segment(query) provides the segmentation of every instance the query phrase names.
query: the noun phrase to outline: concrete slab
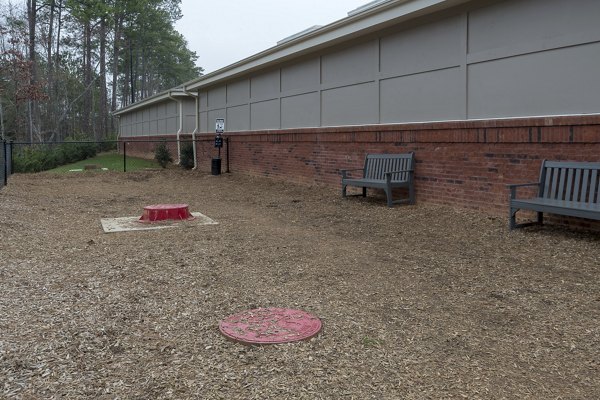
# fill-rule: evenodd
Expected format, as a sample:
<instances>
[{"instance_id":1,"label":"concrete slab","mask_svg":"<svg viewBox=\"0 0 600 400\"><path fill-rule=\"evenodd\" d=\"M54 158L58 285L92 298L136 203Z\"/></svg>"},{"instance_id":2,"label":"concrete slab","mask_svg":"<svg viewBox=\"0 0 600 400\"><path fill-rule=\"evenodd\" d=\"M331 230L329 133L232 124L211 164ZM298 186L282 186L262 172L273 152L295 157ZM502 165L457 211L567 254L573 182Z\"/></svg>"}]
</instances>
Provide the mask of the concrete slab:
<instances>
[{"instance_id":1,"label":"concrete slab","mask_svg":"<svg viewBox=\"0 0 600 400\"><path fill-rule=\"evenodd\" d=\"M69 169L69 172L82 172L85 170L82 168L78 168L80 169ZM106 168L96 168L96 169L104 171L108 171L110 169ZM88 170L90 169L85 169Z\"/></svg>"},{"instance_id":2,"label":"concrete slab","mask_svg":"<svg viewBox=\"0 0 600 400\"><path fill-rule=\"evenodd\" d=\"M143 223L139 222L140 216L130 217L106 218L102 218L101 221L102 226L105 233L121 232L126 231L135 231L152 230L172 228L185 227L204 225L215 225L219 223L217 222L199 212L194 212L190 213L196 218L190 221L178 221L172 220L149 223Z\"/></svg>"}]
</instances>

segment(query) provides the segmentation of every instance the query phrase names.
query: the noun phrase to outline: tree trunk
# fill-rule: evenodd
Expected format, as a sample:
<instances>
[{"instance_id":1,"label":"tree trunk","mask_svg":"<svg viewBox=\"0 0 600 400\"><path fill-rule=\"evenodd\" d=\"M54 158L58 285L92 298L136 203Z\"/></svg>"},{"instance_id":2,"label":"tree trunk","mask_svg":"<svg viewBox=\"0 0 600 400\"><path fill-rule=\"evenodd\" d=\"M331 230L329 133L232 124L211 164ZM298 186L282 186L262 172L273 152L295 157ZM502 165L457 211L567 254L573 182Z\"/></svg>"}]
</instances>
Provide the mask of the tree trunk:
<instances>
[{"instance_id":1,"label":"tree trunk","mask_svg":"<svg viewBox=\"0 0 600 400\"><path fill-rule=\"evenodd\" d=\"M117 106L117 93L119 73L119 68L118 70L120 52L119 51L121 44L121 35L122 23L123 19L121 14L115 14L114 19L114 29L113 52L113 58L112 85L112 89L111 110L116 112ZM114 132L114 119L111 118L112 123L111 127Z\"/></svg>"},{"instance_id":2,"label":"tree trunk","mask_svg":"<svg viewBox=\"0 0 600 400\"><path fill-rule=\"evenodd\" d=\"M101 139L105 139L107 135L107 124L108 114L107 105L106 70L106 18L102 16L100 23L99 35L100 37L100 55L99 53L100 61L100 80L99 87L100 91L99 96L99 105L98 109L100 118L99 125L99 134Z\"/></svg>"},{"instance_id":3,"label":"tree trunk","mask_svg":"<svg viewBox=\"0 0 600 400\"><path fill-rule=\"evenodd\" d=\"M84 90L91 90L90 86L92 77L91 68L91 38L92 34L91 29L91 22L87 18L84 23L84 37L83 56L84 64L83 62L84 78ZM89 135L91 129L90 118L92 113L91 98L89 94L83 95L83 106L81 124L81 130L84 135Z\"/></svg>"},{"instance_id":4,"label":"tree trunk","mask_svg":"<svg viewBox=\"0 0 600 400\"><path fill-rule=\"evenodd\" d=\"M56 7L55 0L50 0L50 9L48 33L47 44L47 92L49 97L48 100L48 113L50 117L50 121L55 121L56 119L51 117L56 114L56 101L53 90L54 86L53 79L54 81L54 67L52 55L53 43L54 23L55 9ZM53 129L55 136L57 132L56 125Z\"/></svg>"},{"instance_id":5,"label":"tree trunk","mask_svg":"<svg viewBox=\"0 0 600 400\"><path fill-rule=\"evenodd\" d=\"M36 33L37 11L37 0L28 0L27 3L28 32L29 40L28 47L29 55L28 53L29 67L29 83L31 89L36 85L37 79L37 69L35 53ZM30 142L33 142L35 113L37 105L31 97L28 101L29 132Z\"/></svg>"},{"instance_id":6,"label":"tree trunk","mask_svg":"<svg viewBox=\"0 0 600 400\"><path fill-rule=\"evenodd\" d=\"M121 98L121 107L128 106L130 97L129 90L129 81L130 69L129 65L130 61L130 57L123 55L124 63L124 69L123 73L124 75L122 83ZM124 52L128 52L130 51L127 47Z\"/></svg>"},{"instance_id":7,"label":"tree trunk","mask_svg":"<svg viewBox=\"0 0 600 400\"><path fill-rule=\"evenodd\" d=\"M131 40L130 38L129 43L129 55L130 60L129 64L130 70L129 75L131 90L131 103L132 105L135 101L135 82L136 78L134 77L133 56L133 52Z\"/></svg>"},{"instance_id":8,"label":"tree trunk","mask_svg":"<svg viewBox=\"0 0 600 400\"><path fill-rule=\"evenodd\" d=\"M58 7L57 23L56 44L54 67L58 71L60 68L60 42L61 38L62 18L62 11L63 7L62 0L58 0ZM62 131L62 118L57 118L56 126L57 134L57 139L60 141L64 140L65 135ZM54 99L53 103L57 103L59 100L59 88L58 81L54 80L51 95ZM59 114L58 110L55 105L54 110Z\"/></svg>"},{"instance_id":9,"label":"tree trunk","mask_svg":"<svg viewBox=\"0 0 600 400\"><path fill-rule=\"evenodd\" d=\"M139 98L142 99L146 97L147 96L146 77L146 50L145 45L142 49L140 60L141 64L140 71L140 94Z\"/></svg>"}]
</instances>

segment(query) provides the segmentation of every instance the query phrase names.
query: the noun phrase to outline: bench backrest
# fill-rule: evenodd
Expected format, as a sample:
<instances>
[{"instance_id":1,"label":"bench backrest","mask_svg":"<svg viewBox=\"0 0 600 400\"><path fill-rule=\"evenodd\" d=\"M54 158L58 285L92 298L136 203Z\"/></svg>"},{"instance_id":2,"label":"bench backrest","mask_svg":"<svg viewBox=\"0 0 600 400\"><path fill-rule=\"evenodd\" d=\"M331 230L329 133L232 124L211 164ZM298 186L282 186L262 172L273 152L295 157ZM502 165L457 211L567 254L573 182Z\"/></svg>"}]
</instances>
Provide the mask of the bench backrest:
<instances>
[{"instance_id":1,"label":"bench backrest","mask_svg":"<svg viewBox=\"0 0 600 400\"><path fill-rule=\"evenodd\" d=\"M559 200L572 201L591 204L600 204L600 163L547 161L545 159L541 166L539 197Z\"/></svg>"},{"instance_id":2,"label":"bench backrest","mask_svg":"<svg viewBox=\"0 0 600 400\"><path fill-rule=\"evenodd\" d=\"M364 167L364 178L381 180L385 179L385 172L396 171L412 171L414 167L414 152L402 154L367 154ZM392 175L392 181L408 181L410 177L409 172L400 172Z\"/></svg>"}]
</instances>

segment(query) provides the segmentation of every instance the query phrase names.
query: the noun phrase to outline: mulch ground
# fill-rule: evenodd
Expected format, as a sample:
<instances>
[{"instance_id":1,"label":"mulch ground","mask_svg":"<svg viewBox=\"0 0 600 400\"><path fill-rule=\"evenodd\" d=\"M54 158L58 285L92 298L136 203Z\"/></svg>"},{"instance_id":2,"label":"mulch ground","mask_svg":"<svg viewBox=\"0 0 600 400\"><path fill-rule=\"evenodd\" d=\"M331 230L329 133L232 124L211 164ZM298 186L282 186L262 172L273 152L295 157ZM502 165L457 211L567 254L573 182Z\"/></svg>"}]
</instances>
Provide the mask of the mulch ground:
<instances>
[{"instance_id":1,"label":"mulch ground","mask_svg":"<svg viewBox=\"0 0 600 400\"><path fill-rule=\"evenodd\" d=\"M600 399L600 234L547 226L508 232L506 218L424 204L386 208L383 198L341 198L338 189L302 186L237 174L216 176L173 170L130 173L90 172L68 175L14 175L0 193L0 398L37 399L65 398L126 399L415 399L431 398L508 399ZM218 322L228 315L256 307L291 307L320 316L324 329L309 341L267 346L246 346L226 340L218 331ZM220 223L174 229L104 234L99 219L140 215L144 206L159 203L185 203Z\"/></svg>"}]
</instances>

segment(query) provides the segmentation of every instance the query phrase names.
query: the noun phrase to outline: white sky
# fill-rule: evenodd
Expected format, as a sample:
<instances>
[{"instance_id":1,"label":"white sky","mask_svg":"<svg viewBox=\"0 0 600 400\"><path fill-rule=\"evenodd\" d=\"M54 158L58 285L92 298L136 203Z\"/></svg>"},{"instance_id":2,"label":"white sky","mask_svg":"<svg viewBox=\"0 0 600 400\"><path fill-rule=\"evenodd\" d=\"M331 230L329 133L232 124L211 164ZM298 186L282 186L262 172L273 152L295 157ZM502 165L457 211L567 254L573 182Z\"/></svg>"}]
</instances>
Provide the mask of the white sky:
<instances>
[{"instance_id":1,"label":"white sky","mask_svg":"<svg viewBox=\"0 0 600 400\"><path fill-rule=\"evenodd\" d=\"M199 57L197 64L204 69L204 73L209 73L276 45L277 41L315 25L326 25L347 16L347 12L369 2L369 0L204 0L182 0L181 7L183 18L177 22L175 27L187 40L190 49L196 52Z\"/></svg>"}]
</instances>

